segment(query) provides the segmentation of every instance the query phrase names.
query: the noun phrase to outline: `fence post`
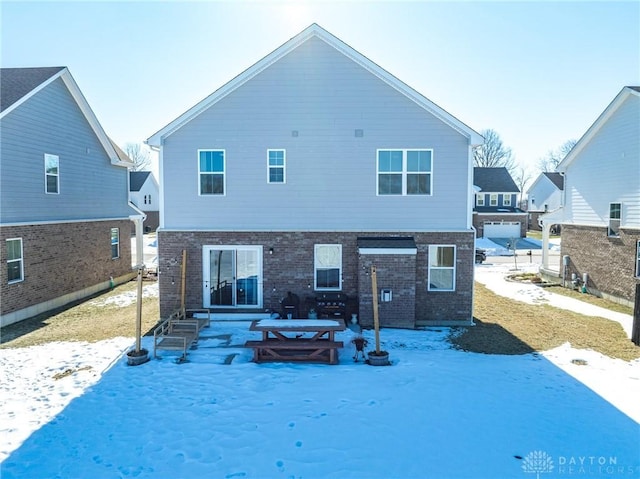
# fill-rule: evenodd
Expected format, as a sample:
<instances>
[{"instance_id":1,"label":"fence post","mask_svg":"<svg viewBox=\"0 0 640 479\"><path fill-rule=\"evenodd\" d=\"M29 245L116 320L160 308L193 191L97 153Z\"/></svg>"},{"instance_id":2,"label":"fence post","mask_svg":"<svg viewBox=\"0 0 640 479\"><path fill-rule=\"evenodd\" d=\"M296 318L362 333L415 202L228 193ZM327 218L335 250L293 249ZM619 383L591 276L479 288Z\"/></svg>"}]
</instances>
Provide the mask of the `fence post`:
<instances>
[{"instance_id":1,"label":"fence post","mask_svg":"<svg viewBox=\"0 0 640 479\"><path fill-rule=\"evenodd\" d=\"M634 344L640 346L640 283L636 284L634 309L633 320L632 332L631 339Z\"/></svg>"}]
</instances>

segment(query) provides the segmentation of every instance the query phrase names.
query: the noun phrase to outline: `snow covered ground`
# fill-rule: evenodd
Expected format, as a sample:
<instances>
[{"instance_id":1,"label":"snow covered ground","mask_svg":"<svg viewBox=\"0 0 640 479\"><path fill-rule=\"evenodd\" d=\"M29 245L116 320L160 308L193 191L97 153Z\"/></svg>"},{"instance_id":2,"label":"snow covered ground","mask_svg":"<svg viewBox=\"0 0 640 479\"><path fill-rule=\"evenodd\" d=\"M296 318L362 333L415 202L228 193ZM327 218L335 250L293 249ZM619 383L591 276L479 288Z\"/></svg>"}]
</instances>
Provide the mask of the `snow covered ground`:
<instances>
[{"instance_id":1,"label":"snow covered ground","mask_svg":"<svg viewBox=\"0 0 640 479\"><path fill-rule=\"evenodd\" d=\"M390 352L391 367L373 367L352 360L351 330L337 336L346 343L338 365L255 364L241 344L260 333L249 332L247 322L223 322L205 329L188 363L177 364L170 352L139 367L128 367L122 354L132 346L133 338L119 338L94 344L56 343L27 348L0 350L0 477L8 478L369 478L533 478L640 477L640 360L625 362L566 345L540 354L505 356L461 352L450 347L448 328L432 328L425 331L381 330L382 348ZM477 279L497 292L524 301L539 301L584 312L593 306L568 303L533 286L504 282L509 265L477 265ZM365 330L365 335L373 344L373 334Z\"/></svg>"}]
</instances>

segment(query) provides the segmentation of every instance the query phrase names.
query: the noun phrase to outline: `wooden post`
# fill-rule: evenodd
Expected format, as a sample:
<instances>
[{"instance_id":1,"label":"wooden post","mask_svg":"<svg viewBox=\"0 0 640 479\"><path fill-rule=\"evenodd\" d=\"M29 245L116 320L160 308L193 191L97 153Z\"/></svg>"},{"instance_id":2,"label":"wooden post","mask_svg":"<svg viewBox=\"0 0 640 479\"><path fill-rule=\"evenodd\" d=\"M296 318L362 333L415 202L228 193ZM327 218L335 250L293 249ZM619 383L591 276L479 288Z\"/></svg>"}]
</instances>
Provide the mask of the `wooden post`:
<instances>
[{"instance_id":1,"label":"wooden post","mask_svg":"<svg viewBox=\"0 0 640 479\"><path fill-rule=\"evenodd\" d=\"M633 318L633 322L631 339L634 344L640 346L640 283L636 283L635 298Z\"/></svg>"},{"instance_id":2,"label":"wooden post","mask_svg":"<svg viewBox=\"0 0 640 479\"><path fill-rule=\"evenodd\" d=\"M185 306L186 284L186 265L187 253L184 249L182 253L181 280L181 301L180 305L181 309L181 313L185 313ZM186 318L186 313L185 316Z\"/></svg>"},{"instance_id":3,"label":"wooden post","mask_svg":"<svg viewBox=\"0 0 640 479\"><path fill-rule=\"evenodd\" d=\"M374 324L375 335L376 349L376 353L380 354L379 325L377 287L376 266L372 264L371 269L372 293Z\"/></svg>"},{"instance_id":4,"label":"wooden post","mask_svg":"<svg viewBox=\"0 0 640 479\"><path fill-rule=\"evenodd\" d=\"M143 267L143 263L138 262L139 266L138 268L137 281L137 304L136 327L136 344L135 351L140 353L141 347L141 333L142 311L142 292L143 286L142 281Z\"/></svg>"}]
</instances>

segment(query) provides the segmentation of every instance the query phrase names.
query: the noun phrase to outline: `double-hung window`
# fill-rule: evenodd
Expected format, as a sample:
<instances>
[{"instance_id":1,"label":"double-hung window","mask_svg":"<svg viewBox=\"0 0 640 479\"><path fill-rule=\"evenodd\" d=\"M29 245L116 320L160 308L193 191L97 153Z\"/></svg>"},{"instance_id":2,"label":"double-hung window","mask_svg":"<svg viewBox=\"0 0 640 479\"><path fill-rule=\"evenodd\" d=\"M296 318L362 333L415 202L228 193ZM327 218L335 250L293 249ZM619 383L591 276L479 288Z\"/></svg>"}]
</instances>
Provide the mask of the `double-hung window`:
<instances>
[{"instance_id":1,"label":"double-hung window","mask_svg":"<svg viewBox=\"0 0 640 479\"><path fill-rule=\"evenodd\" d=\"M432 183L432 161L433 149L401 149L397 150L377 150L377 195L431 195Z\"/></svg>"},{"instance_id":2,"label":"double-hung window","mask_svg":"<svg viewBox=\"0 0 640 479\"><path fill-rule=\"evenodd\" d=\"M45 175L45 194L59 194L59 157L55 155L46 154L44 155Z\"/></svg>"},{"instance_id":3,"label":"double-hung window","mask_svg":"<svg viewBox=\"0 0 640 479\"><path fill-rule=\"evenodd\" d=\"M511 206L511 194L503 194L503 206Z\"/></svg>"},{"instance_id":4,"label":"double-hung window","mask_svg":"<svg viewBox=\"0 0 640 479\"><path fill-rule=\"evenodd\" d=\"M316 244L314 251L315 290L341 290L342 264L342 245L338 244Z\"/></svg>"},{"instance_id":5,"label":"double-hung window","mask_svg":"<svg viewBox=\"0 0 640 479\"><path fill-rule=\"evenodd\" d=\"M498 206L498 194L490 194L490 206L494 207L497 206Z\"/></svg>"},{"instance_id":6,"label":"double-hung window","mask_svg":"<svg viewBox=\"0 0 640 479\"><path fill-rule=\"evenodd\" d=\"M429 252L428 291L455 291L456 259L456 247L453 245L429 245Z\"/></svg>"},{"instance_id":7,"label":"double-hung window","mask_svg":"<svg viewBox=\"0 0 640 479\"><path fill-rule=\"evenodd\" d=\"M484 206L485 202L485 199L484 194L476 194L476 206Z\"/></svg>"},{"instance_id":8,"label":"double-hung window","mask_svg":"<svg viewBox=\"0 0 640 479\"><path fill-rule=\"evenodd\" d=\"M19 238L6 239L7 255L7 264L8 282L9 284L23 281L24 276L23 257L22 239Z\"/></svg>"},{"instance_id":9,"label":"double-hung window","mask_svg":"<svg viewBox=\"0 0 640 479\"><path fill-rule=\"evenodd\" d=\"M285 169L286 153L284 149L267 149L268 177L267 179L268 183L285 183L286 181Z\"/></svg>"},{"instance_id":10,"label":"double-hung window","mask_svg":"<svg viewBox=\"0 0 640 479\"><path fill-rule=\"evenodd\" d=\"M608 236L611 237L618 237L621 220L621 203L610 203L609 217Z\"/></svg>"},{"instance_id":11,"label":"double-hung window","mask_svg":"<svg viewBox=\"0 0 640 479\"><path fill-rule=\"evenodd\" d=\"M120 257L120 253L119 228L111 228L110 232L111 246L111 255L112 259L116 259Z\"/></svg>"},{"instance_id":12,"label":"double-hung window","mask_svg":"<svg viewBox=\"0 0 640 479\"><path fill-rule=\"evenodd\" d=\"M225 195L225 150L198 150L199 178L199 195Z\"/></svg>"}]
</instances>

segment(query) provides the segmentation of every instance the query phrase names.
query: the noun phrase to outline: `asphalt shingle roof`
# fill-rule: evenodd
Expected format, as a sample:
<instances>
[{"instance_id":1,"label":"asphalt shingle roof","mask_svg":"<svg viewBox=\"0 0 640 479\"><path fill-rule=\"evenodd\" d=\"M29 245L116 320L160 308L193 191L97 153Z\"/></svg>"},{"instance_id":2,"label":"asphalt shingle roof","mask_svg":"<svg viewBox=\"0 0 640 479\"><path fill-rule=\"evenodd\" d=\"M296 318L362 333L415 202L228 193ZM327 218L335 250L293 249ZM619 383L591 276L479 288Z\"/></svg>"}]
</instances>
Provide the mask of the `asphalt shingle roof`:
<instances>
[{"instance_id":1,"label":"asphalt shingle roof","mask_svg":"<svg viewBox=\"0 0 640 479\"><path fill-rule=\"evenodd\" d=\"M484 192L507 192L518 193L520 190L515 183L508 171L505 167L474 167L474 175L473 184L479 187Z\"/></svg>"},{"instance_id":2,"label":"asphalt shingle roof","mask_svg":"<svg viewBox=\"0 0 640 479\"><path fill-rule=\"evenodd\" d=\"M551 180L554 184L559 190L563 190L564 188L564 177L562 174L555 172L545 172L544 175Z\"/></svg>"},{"instance_id":3,"label":"asphalt shingle roof","mask_svg":"<svg viewBox=\"0 0 640 479\"><path fill-rule=\"evenodd\" d=\"M150 174L150 171L138 171L134 172L130 172L130 191L134 192L139 191L147 179Z\"/></svg>"},{"instance_id":4,"label":"asphalt shingle roof","mask_svg":"<svg viewBox=\"0 0 640 479\"><path fill-rule=\"evenodd\" d=\"M0 112L8 108L26 95L44 82L65 68L66 67L36 67L32 68L4 68L0 69Z\"/></svg>"}]
</instances>

